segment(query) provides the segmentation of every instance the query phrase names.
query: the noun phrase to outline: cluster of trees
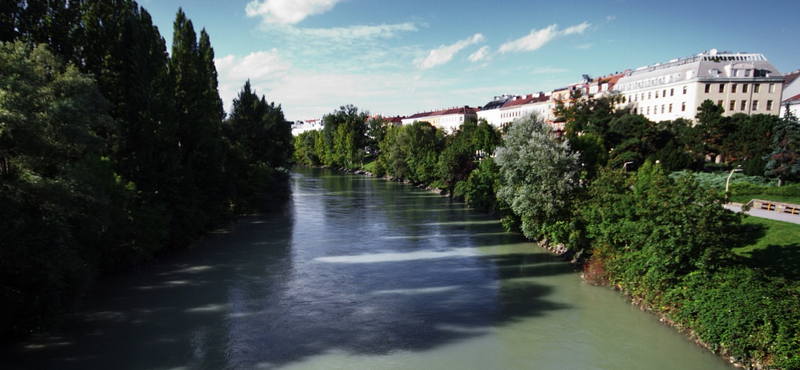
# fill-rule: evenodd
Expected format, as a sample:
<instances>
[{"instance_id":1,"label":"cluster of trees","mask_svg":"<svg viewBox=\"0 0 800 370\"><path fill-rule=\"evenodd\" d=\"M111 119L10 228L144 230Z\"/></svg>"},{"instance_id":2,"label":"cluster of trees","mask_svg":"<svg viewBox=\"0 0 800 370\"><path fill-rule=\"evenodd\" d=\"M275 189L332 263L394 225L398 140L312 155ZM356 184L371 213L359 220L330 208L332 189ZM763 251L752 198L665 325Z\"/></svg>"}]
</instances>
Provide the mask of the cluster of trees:
<instances>
[{"instance_id":1,"label":"cluster of trees","mask_svg":"<svg viewBox=\"0 0 800 370\"><path fill-rule=\"evenodd\" d=\"M521 117L502 133L485 122L465 122L456 132L444 132L424 121L397 128L378 118L362 125L374 173L445 190L466 200L474 208L499 215L505 227L521 231L527 238L563 244L584 262L586 279L617 287L646 308L658 312L718 352L746 365L800 369L800 296L797 285L746 267L743 261L731 251L746 239L740 216L723 209L724 193L699 184L692 176L668 176L673 170L686 172L743 167L749 174L775 176L792 182L800 173L797 159L800 125L795 117L738 114L726 117L722 108L707 100L699 110L696 123L688 120L653 122L626 109L618 109L614 95L597 99L575 97L577 104L557 106L557 115L567 129L561 136L554 135L550 126L537 116ZM297 163L313 165L359 166L354 162L324 160L338 147L326 143L324 131L301 134L295 141Z\"/></svg>"},{"instance_id":2,"label":"cluster of trees","mask_svg":"<svg viewBox=\"0 0 800 370\"><path fill-rule=\"evenodd\" d=\"M213 48L204 29L198 37L191 21L180 9L176 16L171 54L147 11L130 0L94 0L26 1L4 1L0 16L0 215L0 334L20 333L49 328L72 308L96 276L133 267L162 251L187 246L209 229L243 212L252 212L270 205L287 186L285 169L291 160L291 131L279 107L257 98L247 83L234 103L230 116L226 118L218 90Z\"/></svg>"}]
</instances>

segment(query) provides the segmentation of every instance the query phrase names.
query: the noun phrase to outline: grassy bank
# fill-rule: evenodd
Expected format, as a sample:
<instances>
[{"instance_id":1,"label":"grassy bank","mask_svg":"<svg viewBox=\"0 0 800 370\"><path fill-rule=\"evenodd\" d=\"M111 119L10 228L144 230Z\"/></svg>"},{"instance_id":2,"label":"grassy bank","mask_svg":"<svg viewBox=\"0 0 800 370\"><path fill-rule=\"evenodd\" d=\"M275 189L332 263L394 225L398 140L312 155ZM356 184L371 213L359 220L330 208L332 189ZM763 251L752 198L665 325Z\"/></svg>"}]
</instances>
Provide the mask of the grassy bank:
<instances>
[{"instance_id":1,"label":"grassy bank","mask_svg":"<svg viewBox=\"0 0 800 370\"><path fill-rule=\"evenodd\" d=\"M788 283L800 290L800 225L784 222L754 217L747 217L744 221L751 231L747 245L733 249L736 254L745 258L745 262L749 267L760 270L769 276L787 279Z\"/></svg>"}]
</instances>

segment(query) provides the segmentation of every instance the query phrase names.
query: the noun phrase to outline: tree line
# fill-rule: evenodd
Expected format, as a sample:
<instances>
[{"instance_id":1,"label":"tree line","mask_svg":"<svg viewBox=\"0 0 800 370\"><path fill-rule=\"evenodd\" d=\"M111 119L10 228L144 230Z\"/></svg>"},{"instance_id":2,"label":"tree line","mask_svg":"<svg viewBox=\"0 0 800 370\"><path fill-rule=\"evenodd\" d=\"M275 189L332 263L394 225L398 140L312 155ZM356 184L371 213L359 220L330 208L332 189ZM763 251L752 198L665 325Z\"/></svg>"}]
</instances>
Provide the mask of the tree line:
<instances>
[{"instance_id":1,"label":"tree line","mask_svg":"<svg viewBox=\"0 0 800 370\"><path fill-rule=\"evenodd\" d=\"M356 147L374 174L440 189L464 200L470 207L497 215L508 230L520 231L529 239L562 246L583 266L587 281L618 288L639 305L656 313L712 350L744 365L800 370L800 283L753 268L731 250L745 244L753 230L742 224L742 216L723 209L724 192L700 185L692 173L735 169L740 166L748 174L777 178L781 184L799 181L800 124L795 116L743 115L724 116L724 108L706 100L698 110L696 122L682 119L655 123L619 105L614 95L597 98L574 96L575 104L557 104L556 119L565 124L565 132L555 136L551 126L535 115L520 118L501 131L484 122L469 121L453 132L445 132L424 121L397 127L378 117L368 120L362 115L352 115L360 144ZM324 130L302 133L294 140L297 163L361 169L361 163L336 160L347 157L343 147L326 115ZM800 185L789 185L782 193L800 195ZM329 116L349 115L340 110Z\"/></svg>"},{"instance_id":2,"label":"tree line","mask_svg":"<svg viewBox=\"0 0 800 370\"><path fill-rule=\"evenodd\" d=\"M170 51L148 12L132 0L79 0L27 1L5 1L0 8L0 229L0 334L14 334L49 329L73 308L97 276L133 268L162 252L187 247L206 231L231 220L237 214L257 212L279 203L288 193L287 171L292 157L292 133L280 106L258 97L247 81L226 116L219 94L213 47L205 29L198 34L183 10L177 12Z\"/></svg>"}]
</instances>

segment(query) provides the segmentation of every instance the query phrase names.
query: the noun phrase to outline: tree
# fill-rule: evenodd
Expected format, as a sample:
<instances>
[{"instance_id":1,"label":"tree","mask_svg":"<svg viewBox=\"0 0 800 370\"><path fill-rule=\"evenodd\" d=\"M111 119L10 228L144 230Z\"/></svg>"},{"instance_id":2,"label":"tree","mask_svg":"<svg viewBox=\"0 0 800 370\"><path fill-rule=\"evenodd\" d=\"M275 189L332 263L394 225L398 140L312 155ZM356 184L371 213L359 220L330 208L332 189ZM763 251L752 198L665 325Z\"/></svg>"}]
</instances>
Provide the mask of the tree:
<instances>
[{"instance_id":1,"label":"tree","mask_svg":"<svg viewBox=\"0 0 800 370\"><path fill-rule=\"evenodd\" d=\"M380 116L375 116L370 119L367 123L368 127L368 138L366 142L366 146L368 147L370 152L375 154L379 154L379 144L385 136L391 123L391 122L387 120Z\"/></svg>"},{"instance_id":2,"label":"tree","mask_svg":"<svg viewBox=\"0 0 800 370\"><path fill-rule=\"evenodd\" d=\"M260 211L272 201L278 199L282 187L279 183L286 178L277 169L288 165L290 151L288 148L292 140L289 123L285 121L280 107L267 103L265 97L259 98L248 80L233 103L230 115L225 124L225 134L231 146L231 151L228 156L228 170L233 176L232 182L235 187L232 197L236 213Z\"/></svg>"},{"instance_id":3,"label":"tree","mask_svg":"<svg viewBox=\"0 0 800 370\"><path fill-rule=\"evenodd\" d=\"M496 162L500 167L502 186L496 196L508 204L513 212L521 218L523 234L530 239L546 238L560 242L568 242L570 215L573 198L578 181L579 156L571 151L567 143L559 143L553 135L552 130L539 116L533 115L516 120L505 138L505 145L497 150Z\"/></svg>"},{"instance_id":4,"label":"tree","mask_svg":"<svg viewBox=\"0 0 800 370\"><path fill-rule=\"evenodd\" d=\"M800 174L800 161L798 161L798 151L800 151L800 124L797 119L787 107L785 115L775 127L775 133L773 141L773 152L764 157L767 162L765 169L765 175L778 177L778 186L782 186L784 181Z\"/></svg>"},{"instance_id":5,"label":"tree","mask_svg":"<svg viewBox=\"0 0 800 370\"><path fill-rule=\"evenodd\" d=\"M174 97L177 114L178 132L178 144L180 148L181 166L179 191L183 196L175 199L171 207L179 217L173 218L173 245L184 245L229 215L227 200L229 194L225 194L224 177L225 150L222 138L221 126L224 115L217 89L216 72L213 62L213 53L207 35L203 29L199 45L193 25L180 8L174 23L174 31L171 57L168 63L170 76L174 82Z\"/></svg>"},{"instance_id":6,"label":"tree","mask_svg":"<svg viewBox=\"0 0 800 370\"><path fill-rule=\"evenodd\" d=\"M119 197L126 197L125 185L118 182L106 159L107 149L105 133L114 131L114 123L107 114L108 105L101 95L93 79L80 73L74 66L65 66L43 45L31 50L22 42L0 43L0 167L0 243L0 333L9 330L23 332L48 328L57 322L77 301L88 287L88 283L97 270L102 256L120 245L114 243L115 221L124 216L124 211L114 207Z\"/></svg>"},{"instance_id":7,"label":"tree","mask_svg":"<svg viewBox=\"0 0 800 370\"><path fill-rule=\"evenodd\" d=\"M358 108L352 105L342 106L335 112L323 116L323 135L326 148L326 154L323 158L323 163L327 166L354 168L360 166L368 142L367 133L368 128L367 123L368 112L359 112Z\"/></svg>"},{"instance_id":8,"label":"tree","mask_svg":"<svg viewBox=\"0 0 800 370\"><path fill-rule=\"evenodd\" d=\"M685 277L695 272L710 273L729 263L732 257L730 249L738 245L745 230L738 228L742 216L724 209L720 195L713 190L702 187L689 176L671 180L659 165L647 161L634 175L619 170L604 169L589 189L590 201L582 207L582 214L586 221L588 234L595 258L603 261L613 283L622 285L631 295L649 300L660 299L659 295Z\"/></svg>"}]
</instances>

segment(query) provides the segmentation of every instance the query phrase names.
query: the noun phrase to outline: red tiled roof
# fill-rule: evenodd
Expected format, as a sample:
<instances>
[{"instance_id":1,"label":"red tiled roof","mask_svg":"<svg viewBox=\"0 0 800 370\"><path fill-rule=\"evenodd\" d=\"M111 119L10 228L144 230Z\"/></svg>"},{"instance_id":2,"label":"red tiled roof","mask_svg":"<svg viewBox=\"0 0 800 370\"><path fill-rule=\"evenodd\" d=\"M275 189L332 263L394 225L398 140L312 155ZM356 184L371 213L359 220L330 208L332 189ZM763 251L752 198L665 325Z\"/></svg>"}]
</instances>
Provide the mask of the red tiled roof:
<instances>
[{"instance_id":1,"label":"red tiled roof","mask_svg":"<svg viewBox=\"0 0 800 370\"><path fill-rule=\"evenodd\" d=\"M509 109L523 105L536 103L540 102L544 102L549 101L550 97L542 93L535 94L529 94L524 97L519 97L515 99L509 99L500 109Z\"/></svg>"}]
</instances>

